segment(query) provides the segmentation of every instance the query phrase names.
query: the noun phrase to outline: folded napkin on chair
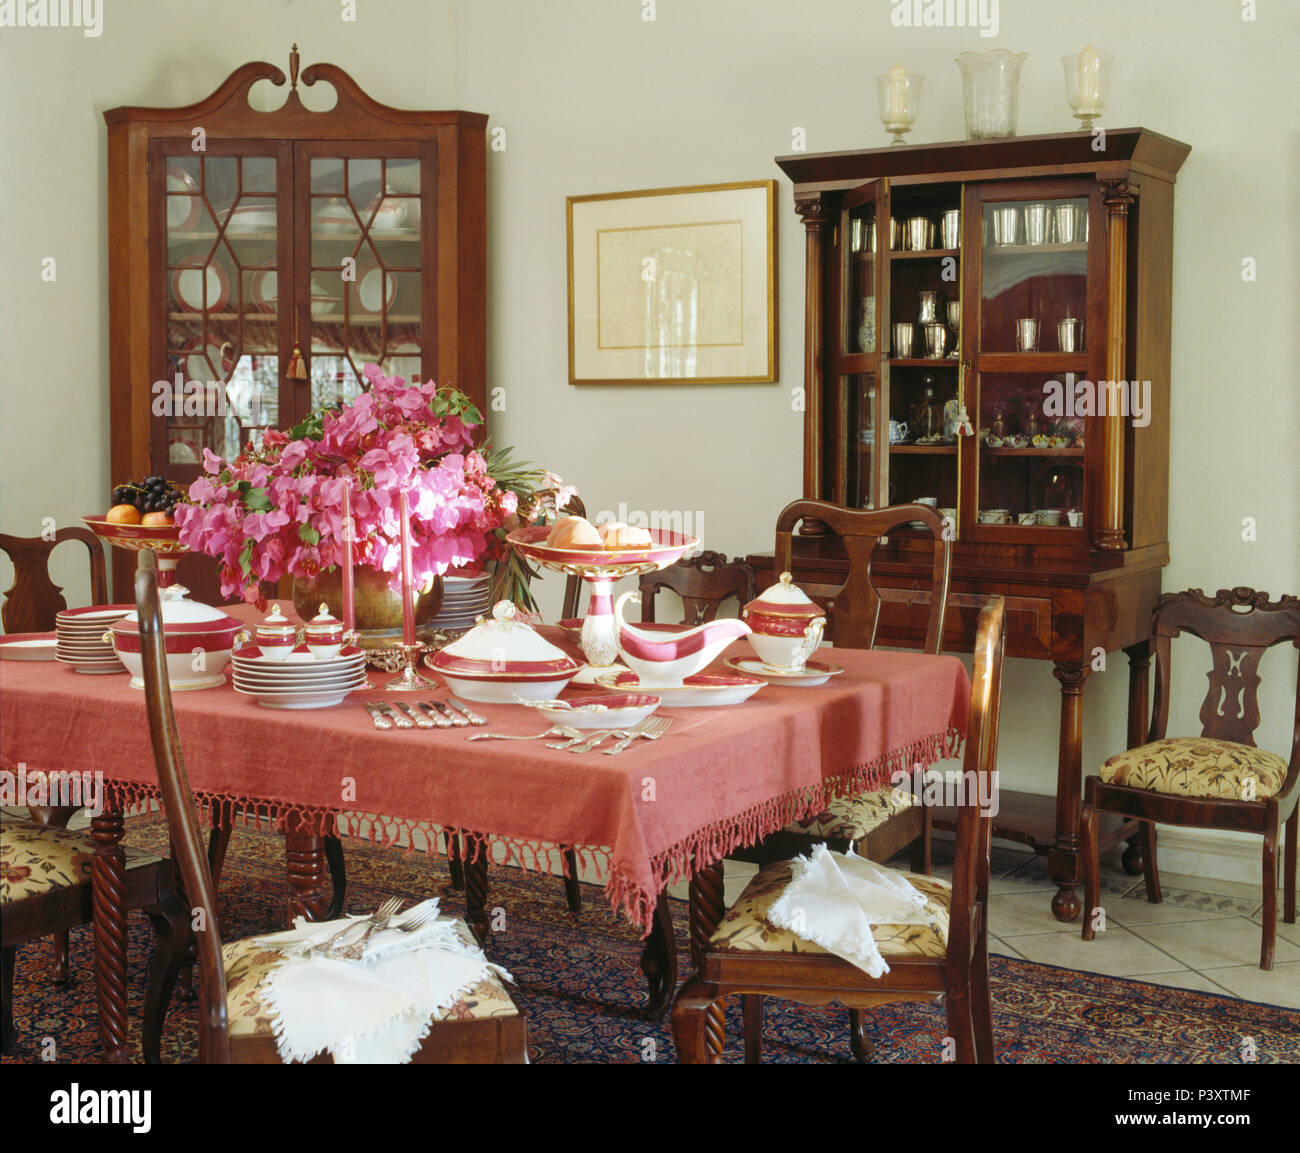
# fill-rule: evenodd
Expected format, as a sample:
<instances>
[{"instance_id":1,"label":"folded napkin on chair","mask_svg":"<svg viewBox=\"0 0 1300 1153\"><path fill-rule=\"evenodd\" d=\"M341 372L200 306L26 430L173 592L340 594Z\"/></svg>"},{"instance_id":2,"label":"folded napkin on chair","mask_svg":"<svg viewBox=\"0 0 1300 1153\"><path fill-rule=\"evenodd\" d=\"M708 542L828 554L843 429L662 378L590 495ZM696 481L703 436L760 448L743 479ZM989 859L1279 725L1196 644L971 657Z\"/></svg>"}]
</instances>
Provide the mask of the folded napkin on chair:
<instances>
[{"instance_id":1,"label":"folded napkin on chair","mask_svg":"<svg viewBox=\"0 0 1300 1153\"><path fill-rule=\"evenodd\" d=\"M850 852L843 854L831 851L823 844L817 844L809 857L796 857L792 862L792 880L766 914L768 921L818 945L865 971L869 976L880 977L889 970L876 944L870 925L929 924L935 919L927 908L927 899L896 871L879 866Z\"/></svg>"},{"instance_id":2,"label":"folded napkin on chair","mask_svg":"<svg viewBox=\"0 0 1300 1153\"><path fill-rule=\"evenodd\" d=\"M409 933L392 928L371 933L362 961L339 960L310 952L340 930L346 920L359 924L368 918L362 916L312 923L297 917L293 930L256 938L258 944L281 952L284 959L270 970L259 991L271 1014L277 1047L283 1061L306 1060L327 1049L336 1063L402 1063L417 1053L434 1014L453 1005L462 993L492 972L509 981L509 973L488 961L482 950L459 933L457 919L437 919ZM437 898L416 905L394 918L394 925L431 904L436 912Z\"/></svg>"}]
</instances>

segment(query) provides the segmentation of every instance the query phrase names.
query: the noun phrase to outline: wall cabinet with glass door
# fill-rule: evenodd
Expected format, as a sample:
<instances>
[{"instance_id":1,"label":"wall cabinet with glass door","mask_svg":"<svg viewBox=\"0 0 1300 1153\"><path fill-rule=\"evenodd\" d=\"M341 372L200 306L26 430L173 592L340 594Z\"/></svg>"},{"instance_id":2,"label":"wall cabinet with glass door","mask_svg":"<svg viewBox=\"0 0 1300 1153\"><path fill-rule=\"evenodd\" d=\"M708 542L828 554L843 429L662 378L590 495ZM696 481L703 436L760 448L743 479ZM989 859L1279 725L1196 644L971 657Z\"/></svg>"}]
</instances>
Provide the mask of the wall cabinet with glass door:
<instances>
[{"instance_id":1,"label":"wall cabinet with glass door","mask_svg":"<svg viewBox=\"0 0 1300 1153\"><path fill-rule=\"evenodd\" d=\"M998 832L1042 849L1059 888L1052 907L1061 920L1076 917L1083 688L1098 653L1124 649L1130 654L1130 739L1142 739L1150 616L1168 557L1167 526L1173 183L1189 147L1141 128L1108 131L1102 151L1089 133L779 157L807 232L804 475L802 495L860 508L920 501L948 518L954 560L944 648L970 648L980 604L991 594L1007 597L1008 655L1050 660L1063 694L1056 797L1004 792ZM894 645L920 645L929 603L927 541L904 528L879 549L871 569L885 601L880 640ZM847 568L836 541L813 524L796 541L796 578L816 596L833 597ZM1133 834L1118 820L1102 833L1107 845ZM1132 840L1125 864L1141 867Z\"/></svg>"},{"instance_id":2,"label":"wall cabinet with glass door","mask_svg":"<svg viewBox=\"0 0 1300 1153\"><path fill-rule=\"evenodd\" d=\"M185 485L200 475L205 449L228 459L272 428L289 428L313 409L360 395L364 365L375 363L390 375L457 385L484 410L485 115L391 109L370 99L346 73L331 65L313 65L300 78L306 87L323 81L336 91L330 111L309 111L299 99L297 49L291 54L288 98L273 112L252 108L248 90L260 79L284 86L286 75L270 63L245 64L204 101L182 108L117 108L105 113L108 129L111 464L112 484L157 473ZM214 561L189 555L181 561L181 579L200 600L219 601ZM130 589L131 558L114 557L115 587Z\"/></svg>"}]
</instances>

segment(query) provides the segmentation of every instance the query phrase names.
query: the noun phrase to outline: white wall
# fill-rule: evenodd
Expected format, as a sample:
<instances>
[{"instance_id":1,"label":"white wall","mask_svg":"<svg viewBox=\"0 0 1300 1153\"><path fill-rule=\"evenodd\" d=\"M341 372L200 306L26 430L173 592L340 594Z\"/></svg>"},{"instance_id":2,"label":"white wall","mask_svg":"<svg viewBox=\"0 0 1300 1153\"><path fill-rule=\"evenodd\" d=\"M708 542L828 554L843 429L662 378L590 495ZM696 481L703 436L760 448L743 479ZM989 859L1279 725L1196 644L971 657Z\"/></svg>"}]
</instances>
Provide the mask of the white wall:
<instances>
[{"instance_id":1,"label":"white wall","mask_svg":"<svg viewBox=\"0 0 1300 1153\"><path fill-rule=\"evenodd\" d=\"M122 103L184 103L206 96L238 63L261 58L283 64L295 38L307 63L327 59L351 71L374 96L391 104L483 110L506 132L506 151L489 153L489 384L506 387L507 409L494 417L496 438L577 483L591 507L703 511L708 545L732 553L769 548L774 513L800 490L800 421L789 400L802 375L803 234L783 177L778 198L780 381L772 386L571 388L567 382L564 197L605 191L781 177L771 158L791 150L791 130L804 128L809 151L873 147L887 142L876 114L873 76L897 62L927 76L915 141L955 140L964 136L956 52L1001 47L1029 52L1021 87L1021 134L1069 130L1059 57L1089 43L1116 56L1109 124L1145 126L1193 145L1177 184L1169 589L1253 584L1276 593L1300 590L1296 288L1293 246L1297 208L1292 6L1260 0L1256 23L1244 23L1230 0L1001 1L996 40L965 29L892 28L888 0L657 0L654 23L642 20L643 0L358 0L355 23L343 22L337 0L215 0L178 5L160 0L109 3L99 40L68 30L0 30L0 88L7 112L0 203L0 361L3 365L0 494L4 531L36 532L43 514L65 522L104 503L108 488L103 109ZM1058 692L1045 663L1010 663L1002 760L1009 784L1054 792ZM1123 746L1126 680L1122 655L1087 691L1086 765ZM1288 651L1266 661L1261 745L1288 751L1296 657ZM1175 723L1190 732L1204 681L1190 671ZM39 261L58 257L58 282L40 282ZM1242 258L1258 259L1258 282L1241 282ZM1258 541L1242 541L1241 519L1256 517ZM553 579L543 604L559 606Z\"/></svg>"}]
</instances>

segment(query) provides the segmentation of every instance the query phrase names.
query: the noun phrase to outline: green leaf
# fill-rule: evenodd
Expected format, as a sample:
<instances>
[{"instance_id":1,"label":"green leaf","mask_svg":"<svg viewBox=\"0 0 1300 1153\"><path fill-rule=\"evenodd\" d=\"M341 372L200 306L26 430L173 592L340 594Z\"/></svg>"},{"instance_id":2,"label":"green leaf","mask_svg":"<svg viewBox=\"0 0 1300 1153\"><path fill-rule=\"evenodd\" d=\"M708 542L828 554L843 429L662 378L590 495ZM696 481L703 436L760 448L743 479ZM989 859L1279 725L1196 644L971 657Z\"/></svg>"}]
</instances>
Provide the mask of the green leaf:
<instances>
[{"instance_id":1,"label":"green leaf","mask_svg":"<svg viewBox=\"0 0 1300 1153\"><path fill-rule=\"evenodd\" d=\"M268 512L273 508L266 488L254 488L250 482L241 480L236 486L242 501L248 510L255 513Z\"/></svg>"},{"instance_id":2,"label":"green leaf","mask_svg":"<svg viewBox=\"0 0 1300 1153\"><path fill-rule=\"evenodd\" d=\"M257 543L251 538L247 538L239 557L239 562L241 571L245 579L251 579L252 575L251 568L251 556Z\"/></svg>"},{"instance_id":3,"label":"green leaf","mask_svg":"<svg viewBox=\"0 0 1300 1153\"><path fill-rule=\"evenodd\" d=\"M307 544L312 545L318 544L321 538L321 534L307 523L299 524L298 534L301 540Z\"/></svg>"}]
</instances>

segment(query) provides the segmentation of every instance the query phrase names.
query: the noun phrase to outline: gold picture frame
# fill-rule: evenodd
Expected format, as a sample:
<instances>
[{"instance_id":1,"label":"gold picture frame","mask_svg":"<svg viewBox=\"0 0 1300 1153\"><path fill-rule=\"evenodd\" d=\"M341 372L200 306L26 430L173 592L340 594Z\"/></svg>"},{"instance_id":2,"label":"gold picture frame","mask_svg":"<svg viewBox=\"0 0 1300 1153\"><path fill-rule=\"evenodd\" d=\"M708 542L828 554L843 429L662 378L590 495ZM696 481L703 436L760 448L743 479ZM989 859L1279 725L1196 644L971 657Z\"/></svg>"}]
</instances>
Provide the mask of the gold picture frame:
<instances>
[{"instance_id":1,"label":"gold picture frame","mask_svg":"<svg viewBox=\"0 0 1300 1153\"><path fill-rule=\"evenodd\" d=\"M568 280L568 344L570 385L771 383L777 379L775 180L764 180L566 197Z\"/></svg>"}]
</instances>

